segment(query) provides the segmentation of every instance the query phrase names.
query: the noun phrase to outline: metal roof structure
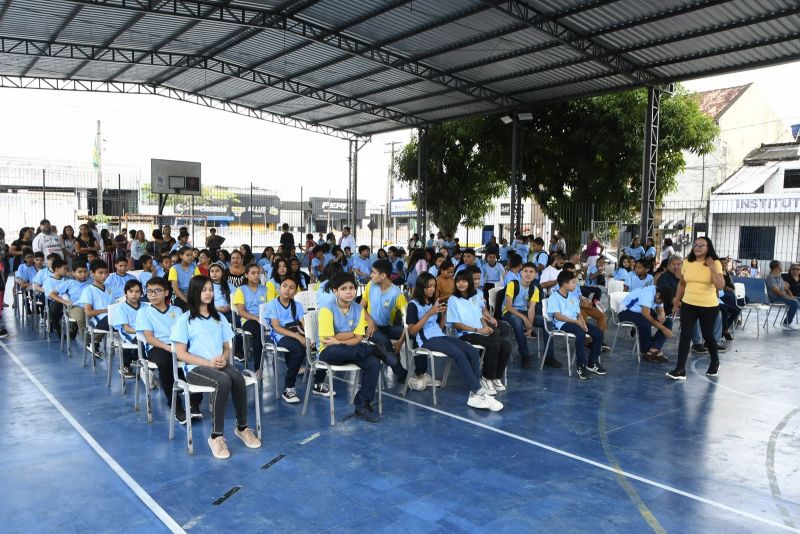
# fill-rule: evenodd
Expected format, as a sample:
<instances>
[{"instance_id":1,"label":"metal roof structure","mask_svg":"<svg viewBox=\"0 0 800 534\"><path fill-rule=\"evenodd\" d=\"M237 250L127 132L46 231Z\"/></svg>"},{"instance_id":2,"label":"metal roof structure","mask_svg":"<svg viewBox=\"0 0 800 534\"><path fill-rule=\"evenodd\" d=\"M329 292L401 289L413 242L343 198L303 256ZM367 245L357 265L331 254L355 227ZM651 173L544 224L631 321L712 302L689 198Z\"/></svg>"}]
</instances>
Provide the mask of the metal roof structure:
<instances>
[{"instance_id":1,"label":"metal roof structure","mask_svg":"<svg viewBox=\"0 0 800 534\"><path fill-rule=\"evenodd\" d=\"M570 99L797 60L800 56L800 3L794 0L151 0L0 0L0 86L156 94L349 139L360 139L379 133L460 118L523 110L535 103Z\"/></svg>"}]
</instances>

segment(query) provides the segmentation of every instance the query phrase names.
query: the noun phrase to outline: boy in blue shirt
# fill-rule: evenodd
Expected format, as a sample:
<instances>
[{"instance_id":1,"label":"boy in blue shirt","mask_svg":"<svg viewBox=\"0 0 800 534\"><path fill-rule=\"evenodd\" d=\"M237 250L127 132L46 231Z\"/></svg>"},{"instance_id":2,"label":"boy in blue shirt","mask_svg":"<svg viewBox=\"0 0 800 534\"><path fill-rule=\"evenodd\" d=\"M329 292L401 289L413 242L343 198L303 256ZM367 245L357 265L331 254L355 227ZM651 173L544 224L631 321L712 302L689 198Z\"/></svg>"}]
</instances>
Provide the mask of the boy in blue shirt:
<instances>
[{"instance_id":1,"label":"boy in blue shirt","mask_svg":"<svg viewBox=\"0 0 800 534\"><path fill-rule=\"evenodd\" d=\"M160 277L154 277L147 281L146 292L150 305L142 307L136 315L136 331L143 333L147 344L147 359L157 365L159 376L159 381L167 401L167 405L171 407L171 398L174 381L171 348L171 333L173 327L183 312L177 307L169 304L170 295L169 291L170 285L168 281ZM202 399L202 394L194 394L190 395L191 415L192 419L202 419L202 413L199 406ZM176 420L183 425L186 421L186 413L179 394L178 398L181 405L176 407ZM182 377L183 371L181 366L178 371Z\"/></svg>"},{"instance_id":2,"label":"boy in blue shirt","mask_svg":"<svg viewBox=\"0 0 800 534\"><path fill-rule=\"evenodd\" d=\"M370 251L369 247L365 245L361 245L358 249L358 256L352 260L352 271L356 276L359 283L364 284L368 282L371 275L372 263L370 259Z\"/></svg>"},{"instance_id":3,"label":"boy in blue shirt","mask_svg":"<svg viewBox=\"0 0 800 534\"><path fill-rule=\"evenodd\" d=\"M49 307L50 329L55 331L60 337L63 311L63 305L67 302L59 295L65 292L67 281L66 277L68 270L68 263L59 257L54 259L51 263L53 274L44 281L43 286L43 291L46 298L49 299Z\"/></svg>"},{"instance_id":4,"label":"boy in blue shirt","mask_svg":"<svg viewBox=\"0 0 800 534\"><path fill-rule=\"evenodd\" d=\"M667 287L657 288L651 285L636 289L627 294L621 305L618 317L620 321L626 321L634 323L637 327L641 357L645 361L653 363L663 363L669 360L660 352L667 338L672 338L672 320L666 317L663 302L672 300L673 295L671 289ZM656 336L651 336L651 331L654 326L657 330Z\"/></svg>"},{"instance_id":5,"label":"boy in blue shirt","mask_svg":"<svg viewBox=\"0 0 800 534\"><path fill-rule=\"evenodd\" d=\"M480 270L480 266L476 264L476 259L475 250L471 248L468 248L463 251L462 256L462 261L457 267L454 274L456 274L465 269L469 267L474 267L478 268L481 273L481 285L474 288L480 292L483 290L483 278L482 273Z\"/></svg>"},{"instance_id":6,"label":"boy in blue shirt","mask_svg":"<svg viewBox=\"0 0 800 534\"><path fill-rule=\"evenodd\" d=\"M636 289L647 286L653 285L653 276L647 272L648 268L644 260L636 260L633 270L628 274L624 282L624 289L626 292L630 292Z\"/></svg>"},{"instance_id":7,"label":"boy in blue shirt","mask_svg":"<svg viewBox=\"0 0 800 534\"><path fill-rule=\"evenodd\" d=\"M311 272L313 281L318 281L320 278L324 269L326 262L324 258L324 250L322 246L318 245L312 249Z\"/></svg>"},{"instance_id":8,"label":"boy in blue shirt","mask_svg":"<svg viewBox=\"0 0 800 534\"><path fill-rule=\"evenodd\" d=\"M520 270L522 266L523 262L522 258L515 253L511 253L509 257L507 265L507 271L504 277L504 286L508 286L511 281L515 280L520 281Z\"/></svg>"},{"instance_id":9,"label":"boy in blue shirt","mask_svg":"<svg viewBox=\"0 0 800 534\"><path fill-rule=\"evenodd\" d=\"M115 270L116 272L108 276L104 285L111 291L112 299L116 300L124 295L124 288L126 283L130 280L134 280L136 278L127 272L128 266L128 262L126 258L122 257L118 257L114 263Z\"/></svg>"},{"instance_id":10,"label":"boy in blue shirt","mask_svg":"<svg viewBox=\"0 0 800 534\"><path fill-rule=\"evenodd\" d=\"M141 306L140 302L142 294L142 285L137 279L127 280L123 289L123 293L125 297L125 302L119 304L114 310L111 326L118 331L121 338L124 342L136 344L136 317ZM122 349L123 364L120 373L124 378L129 379L136 378L131 368L131 363L139 357L136 349Z\"/></svg>"},{"instance_id":11,"label":"boy in blue shirt","mask_svg":"<svg viewBox=\"0 0 800 534\"><path fill-rule=\"evenodd\" d=\"M155 276L166 279L170 270L172 266L172 260L170 254L163 254L160 258L159 265L156 266L154 274Z\"/></svg>"},{"instance_id":12,"label":"boy in blue shirt","mask_svg":"<svg viewBox=\"0 0 800 534\"><path fill-rule=\"evenodd\" d=\"M83 290L93 283L89 278L89 271L83 264L76 264L73 271L73 279L66 279L65 290L61 295L65 298L69 316L76 322L70 324L70 338L74 338L79 331L85 331L86 325L86 317L83 306L79 304Z\"/></svg>"},{"instance_id":13,"label":"boy in blue shirt","mask_svg":"<svg viewBox=\"0 0 800 534\"><path fill-rule=\"evenodd\" d=\"M548 306L547 314L552 317L556 328L571 334L575 335L575 348L577 371L577 377L581 380L590 380L590 372L600 375L604 375L608 372L598 363L603 340L603 332L595 325L586 323L581 315L579 297L574 294L577 284L577 277L573 272L563 269L557 278L558 290L553 292L547 302ZM586 347L587 338L590 342L590 354L587 362Z\"/></svg>"},{"instance_id":14,"label":"boy in blue shirt","mask_svg":"<svg viewBox=\"0 0 800 534\"><path fill-rule=\"evenodd\" d=\"M514 241L511 243L511 247L517 255L519 255L523 261L527 261L530 249L527 243L527 238L520 232L516 232Z\"/></svg>"},{"instance_id":15,"label":"boy in blue shirt","mask_svg":"<svg viewBox=\"0 0 800 534\"><path fill-rule=\"evenodd\" d=\"M400 287L393 284L390 278L392 267L388 260L376 260L371 269L371 280L366 286L362 295L361 306L366 312L367 329L366 334L367 338L385 351L382 355L385 362L395 373L399 382L404 382L407 375L406 371L400 362L399 355L404 339L404 327L397 322L407 304L407 300ZM393 344L392 339L398 340Z\"/></svg>"},{"instance_id":16,"label":"boy in blue shirt","mask_svg":"<svg viewBox=\"0 0 800 534\"><path fill-rule=\"evenodd\" d=\"M139 275L139 282L142 284L142 288L146 287L147 282L153 277L153 258L149 255L145 254L140 257L139 261L142 267L142 271Z\"/></svg>"},{"instance_id":17,"label":"boy in blue shirt","mask_svg":"<svg viewBox=\"0 0 800 534\"><path fill-rule=\"evenodd\" d=\"M31 249L25 249L23 252L23 259L24 263L20 264L15 274L15 281L23 291L27 290L31 285L33 278L39 270L35 263L36 261L34 253ZM40 253L40 266L44 258L43 254Z\"/></svg>"},{"instance_id":18,"label":"boy in blue shirt","mask_svg":"<svg viewBox=\"0 0 800 534\"><path fill-rule=\"evenodd\" d=\"M493 251L486 254L486 260L481 267L481 275L483 283L484 300L488 300L488 296L489 290L503 283L503 278L505 274L505 270L502 265L498 263L496 254Z\"/></svg>"},{"instance_id":19,"label":"boy in blue shirt","mask_svg":"<svg viewBox=\"0 0 800 534\"><path fill-rule=\"evenodd\" d=\"M537 274L549 265L549 255L543 249L545 244L543 239L541 237L537 237L532 242L532 261L536 267Z\"/></svg>"},{"instance_id":20,"label":"boy in blue shirt","mask_svg":"<svg viewBox=\"0 0 800 534\"><path fill-rule=\"evenodd\" d=\"M86 287L83 291L78 303L82 305L84 309L84 313L87 321L91 321L94 327L100 330L108 330L107 313L107 308L113 301L110 290L105 287L105 282L108 276L108 268L106 263L102 260L95 260L90 267L93 280L92 284ZM102 336L97 336L94 347L86 347L97 359L102 358L102 353L99 348L99 342Z\"/></svg>"},{"instance_id":21,"label":"boy in blue shirt","mask_svg":"<svg viewBox=\"0 0 800 534\"><path fill-rule=\"evenodd\" d=\"M509 254L511 250L506 239L502 237L500 241L499 252L499 263L504 266L505 266L508 260Z\"/></svg>"},{"instance_id":22,"label":"boy in blue shirt","mask_svg":"<svg viewBox=\"0 0 800 534\"><path fill-rule=\"evenodd\" d=\"M319 359L330 364L343 364L352 363L361 368L361 386L354 399L354 416L375 423L381 419L374 413L371 404L374 398L381 370L381 364L372 346L362 343L367 328L366 313L359 305L354 302L356 295L356 285L354 276L350 273L340 273L331 278L331 285L336 301L334 305L321 308L318 314L318 332L320 343L317 355Z\"/></svg>"}]
</instances>

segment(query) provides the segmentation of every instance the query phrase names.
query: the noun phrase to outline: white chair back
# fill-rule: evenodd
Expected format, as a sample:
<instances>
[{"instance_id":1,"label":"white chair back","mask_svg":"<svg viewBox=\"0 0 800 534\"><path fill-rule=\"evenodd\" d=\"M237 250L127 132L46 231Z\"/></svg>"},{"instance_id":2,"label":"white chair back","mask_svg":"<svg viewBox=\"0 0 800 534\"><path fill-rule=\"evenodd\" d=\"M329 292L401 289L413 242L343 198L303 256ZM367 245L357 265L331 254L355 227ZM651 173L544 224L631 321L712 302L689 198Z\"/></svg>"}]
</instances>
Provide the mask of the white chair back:
<instances>
[{"instance_id":1,"label":"white chair back","mask_svg":"<svg viewBox=\"0 0 800 534\"><path fill-rule=\"evenodd\" d=\"M495 313L495 305L498 293L505 290L505 286L497 286L489 290L488 295L488 304L490 313L493 314Z\"/></svg>"},{"instance_id":2,"label":"white chair back","mask_svg":"<svg viewBox=\"0 0 800 534\"><path fill-rule=\"evenodd\" d=\"M624 282L620 280L608 280L607 285L609 295L615 293L624 291Z\"/></svg>"},{"instance_id":3,"label":"white chair back","mask_svg":"<svg viewBox=\"0 0 800 534\"><path fill-rule=\"evenodd\" d=\"M618 314L621 310L622 304L628 293L623 291L618 291L610 294L610 306L614 314Z\"/></svg>"},{"instance_id":4,"label":"white chair back","mask_svg":"<svg viewBox=\"0 0 800 534\"><path fill-rule=\"evenodd\" d=\"M107 315L109 330L113 331L116 329L112 326L113 324L113 317L116 310L120 304L118 301L109 305L107 309Z\"/></svg>"},{"instance_id":5,"label":"white chair back","mask_svg":"<svg viewBox=\"0 0 800 534\"><path fill-rule=\"evenodd\" d=\"M312 341L317 350L319 349L318 326L318 310L313 310L305 313L303 318L304 324L304 330L306 341ZM308 342L307 345L307 356L310 362L311 349Z\"/></svg>"},{"instance_id":6,"label":"white chair back","mask_svg":"<svg viewBox=\"0 0 800 534\"><path fill-rule=\"evenodd\" d=\"M302 305L304 310L308 311L317 308L317 291L308 290L296 293L294 300Z\"/></svg>"},{"instance_id":7,"label":"white chair back","mask_svg":"<svg viewBox=\"0 0 800 534\"><path fill-rule=\"evenodd\" d=\"M140 276L143 271L144 270L133 270L127 272L132 275L138 280L140 280Z\"/></svg>"},{"instance_id":8,"label":"white chair back","mask_svg":"<svg viewBox=\"0 0 800 534\"><path fill-rule=\"evenodd\" d=\"M734 283L735 295L736 301L740 300L744 301L746 296L746 291L745 286L744 284L739 282L740 283Z\"/></svg>"},{"instance_id":9,"label":"white chair back","mask_svg":"<svg viewBox=\"0 0 800 534\"><path fill-rule=\"evenodd\" d=\"M262 326L260 329L262 345L267 341L268 332L270 331L271 327L270 321L265 319L266 315L267 307L267 303L263 303L259 305L259 321Z\"/></svg>"},{"instance_id":10,"label":"white chair back","mask_svg":"<svg viewBox=\"0 0 800 534\"><path fill-rule=\"evenodd\" d=\"M553 318L549 316L547 311L549 298L541 300L542 308L543 324L546 332L549 334L553 329L552 322Z\"/></svg>"}]
</instances>

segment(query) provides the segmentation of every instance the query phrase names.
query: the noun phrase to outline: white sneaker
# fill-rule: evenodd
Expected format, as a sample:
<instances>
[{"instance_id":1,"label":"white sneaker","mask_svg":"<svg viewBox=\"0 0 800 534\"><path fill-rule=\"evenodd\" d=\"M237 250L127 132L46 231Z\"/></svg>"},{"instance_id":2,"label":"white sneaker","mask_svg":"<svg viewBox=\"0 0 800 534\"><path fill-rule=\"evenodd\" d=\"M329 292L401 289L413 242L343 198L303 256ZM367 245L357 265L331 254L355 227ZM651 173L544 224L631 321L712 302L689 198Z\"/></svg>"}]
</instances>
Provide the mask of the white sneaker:
<instances>
[{"instance_id":1,"label":"white sneaker","mask_svg":"<svg viewBox=\"0 0 800 534\"><path fill-rule=\"evenodd\" d=\"M413 390L418 391L424 391L427 384L423 375L423 377L412 376L408 381L408 387Z\"/></svg>"},{"instance_id":2,"label":"white sneaker","mask_svg":"<svg viewBox=\"0 0 800 534\"><path fill-rule=\"evenodd\" d=\"M425 381L425 387L431 387L433 383L433 380L430 374L426 373L422 377ZM437 379L435 382L436 387L441 387L441 381Z\"/></svg>"},{"instance_id":3,"label":"white sneaker","mask_svg":"<svg viewBox=\"0 0 800 534\"><path fill-rule=\"evenodd\" d=\"M494 398L486 395L486 399L489 405L488 408L489 410L494 412L501 411L503 408L503 404Z\"/></svg>"},{"instance_id":4,"label":"white sneaker","mask_svg":"<svg viewBox=\"0 0 800 534\"><path fill-rule=\"evenodd\" d=\"M493 379L491 382L495 390L498 392L506 391L507 387L502 383L502 380L498 379Z\"/></svg>"},{"instance_id":5,"label":"white sneaker","mask_svg":"<svg viewBox=\"0 0 800 534\"><path fill-rule=\"evenodd\" d=\"M497 392L493 386L492 381L488 379L481 377L480 379L480 383L486 394L493 396L497 394Z\"/></svg>"},{"instance_id":6,"label":"white sneaker","mask_svg":"<svg viewBox=\"0 0 800 534\"><path fill-rule=\"evenodd\" d=\"M486 395L480 395L470 392L467 404L470 407L477 409L489 409L489 402L487 399L492 398Z\"/></svg>"}]
</instances>

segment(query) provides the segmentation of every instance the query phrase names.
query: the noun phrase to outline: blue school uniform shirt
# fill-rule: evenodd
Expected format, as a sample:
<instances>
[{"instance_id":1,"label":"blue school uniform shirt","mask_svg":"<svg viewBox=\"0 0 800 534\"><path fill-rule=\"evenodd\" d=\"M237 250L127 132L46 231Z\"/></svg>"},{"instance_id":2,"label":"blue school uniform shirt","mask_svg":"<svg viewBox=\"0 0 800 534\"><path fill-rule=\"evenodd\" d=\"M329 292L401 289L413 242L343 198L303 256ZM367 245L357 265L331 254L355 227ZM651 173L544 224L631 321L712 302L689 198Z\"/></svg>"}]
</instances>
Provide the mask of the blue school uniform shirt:
<instances>
[{"instance_id":1,"label":"blue school uniform shirt","mask_svg":"<svg viewBox=\"0 0 800 534\"><path fill-rule=\"evenodd\" d=\"M354 301L351 303L347 313L343 313L339 306L334 303L333 305L320 308L318 315L318 337L323 338L332 337L336 334L350 332L356 335L364 336L367 327L366 314L362 307ZM319 348L317 355L318 359L326 345L320 341L318 344Z\"/></svg>"},{"instance_id":2,"label":"blue school uniform shirt","mask_svg":"<svg viewBox=\"0 0 800 534\"><path fill-rule=\"evenodd\" d=\"M482 289L485 283L484 278L483 271L481 270L480 274L480 278L479 287L475 289ZM464 263L461 264L461 265L457 267L454 274L456 274L461 271L465 270L468 266Z\"/></svg>"},{"instance_id":3,"label":"blue school uniform shirt","mask_svg":"<svg viewBox=\"0 0 800 534\"><path fill-rule=\"evenodd\" d=\"M571 319L577 319L580 312L580 299L570 292L567 297L563 297L560 292L553 291L547 301L547 314L552 317L556 328L560 329L566 322L555 319L555 314L558 313Z\"/></svg>"},{"instance_id":4,"label":"blue school uniform shirt","mask_svg":"<svg viewBox=\"0 0 800 534\"><path fill-rule=\"evenodd\" d=\"M112 298L116 299L117 298L124 295L124 287L127 281L137 279L132 275L128 273L122 277L116 273L109 275L105 283L106 288L110 289L112 293Z\"/></svg>"},{"instance_id":5,"label":"blue school uniform shirt","mask_svg":"<svg viewBox=\"0 0 800 534\"><path fill-rule=\"evenodd\" d=\"M136 308L133 307L126 301L121 303L115 308L111 326L115 328L120 334L123 340L134 344L136 340L136 336L125 331L124 327L125 323L135 330L136 328L136 318L138 313L142 308L143 304Z\"/></svg>"},{"instance_id":6,"label":"blue school uniform shirt","mask_svg":"<svg viewBox=\"0 0 800 534\"><path fill-rule=\"evenodd\" d=\"M45 279L42 285L44 292L45 296L49 297L50 293L55 290L58 295L60 295L65 292L68 281L67 277L62 277L61 279L57 279L52 276Z\"/></svg>"},{"instance_id":7,"label":"blue school uniform shirt","mask_svg":"<svg viewBox=\"0 0 800 534\"><path fill-rule=\"evenodd\" d=\"M211 283L214 291L214 303L216 310L225 307L229 307L230 303L229 298L226 297L222 290L222 287L220 283Z\"/></svg>"},{"instance_id":8,"label":"blue school uniform shirt","mask_svg":"<svg viewBox=\"0 0 800 534\"><path fill-rule=\"evenodd\" d=\"M385 291L379 286L370 281L367 285L362 296L367 306L367 311L377 326L387 326L393 324L398 311L407 306L407 301L399 286L392 285Z\"/></svg>"},{"instance_id":9,"label":"blue school uniform shirt","mask_svg":"<svg viewBox=\"0 0 800 534\"><path fill-rule=\"evenodd\" d=\"M52 276L53 272L48 268L42 268L33 276L32 283L44 287L44 282L46 278Z\"/></svg>"},{"instance_id":10,"label":"blue school uniform shirt","mask_svg":"<svg viewBox=\"0 0 800 534\"><path fill-rule=\"evenodd\" d=\"M517 254L523 258L523 261L527 261L530 249L526 242L518 240L513 240L512 247Z\"/></svg>"},{"instance_id":11,"label":"blue school uniform shirt","mask_svg":"<svg viewBox=\"0 0 800 534\"><path fill-rule=\"evenodd\" d=\"M472 298L466 299L454 295L449 297L447 304L446 323L454 327L454 323L460 323L473 328L481 328L484 326L481 321L483 308L483 300L479 292L475 294ZM457 336L460 337L468 332L459 330L455 330Z\"/></svg>"},{"instance_id":12,"label":"blue school uniform shirt","mask_svg":"<svg viewBox=\"0 0 800 534\"><path fill-rule=\"evenodd\" d=\"M195 275L196 265L193 261L189 265L185 271L181 263L171 266L168 278L171 281L177 281L179 289L184 293L188 290L191 278ZM173 277L173 271L175 274Z\"/></svg>"},{"instance_id":13,"label":"blue school uniform shirt","mask_svg":"<svg viewBox=\"0 0 800 534\"><path fill-rule=\"evenodd\" d=\"M527 314L530 301L537 304L540 300L540 289L535 285L532 292L530 286L524 287L520 280L514 280L513 283L506 284L505 297L512 297L512 307L519 312ZM506 305L506 299L504 299L502 313L505 314L507 310ZM518 287L516 297L514 294L515 287Z\"/></svg>"},{"instance_id":14,"label":"blue school uniform shirt","mask_svg":"<svg viewBox=\"0 0 800 534\"><path fill-rule=\"evenodd\" d=\"M644 280L639 278L635 271L631 271L628 275L625 281L625 285L629 288L628 290L629 292L641 287L644 287L649 285L653 285L653 275L647 274Z\"/></svg>"},{"instance_id":15,"label":"blue school uniform shirt","mask_svg":"<svg viewBox=\"0 0 800 534\"><path fill-rule=\"evenodd\" d=\"M142 271L139 275L139 280L142 285L143 291L143 295L146 291L146 287L147 281L149 281L153 276L152 272L148 271Z\"/></svg>"},{"instance_id":16,"label":"blue school uniform shirt","mask_svg":"<svg viewBox=\"0 0 800 534\"><path fill-rule=\"evenodd\" d=\"M312 272L315 278L319 278L322 273L322 260L316 257L311 260L311 266Z\"/></svg>"},{"instance_id":17,"label":"blue school uniform shirt","mask_svg":"<svg viewBox=\"0 0 800 534\"><path fill-rule=\"evenodd\" d=\"M642 313L642 307L646 307L652 310L652 309L663 306L663 304L656 304L655 299L656 291L656 287L652 285L649 286L641 287L629 292L623 300L622 305L625 309L629 310L635 313Z\"/></svg>"},{"instance_id":18,"label":"blue school uniform shirt","mask_svg":"<svg viewBox=\"0 0 800 534\"><path fill-rule=\"evenodd\" d=\"M434 265L433 265L429 268L428 273L435 277L437 277L439 273L439 269Z\"/></svg>"},{"instance_id":19,"label":"blue school uniform shirt","mask_svg":"<svg viewBox=\"0 0 800 534\"><path fill-rule=\"evenodd\" d=\"M219 314L219 319L208 317L199 316L189 320L189 312L181 313L172 326L169 335L169 342L186 344L189 352L193 355L210 360L222 354L224 344L233 338L233 332L228 321L223 314ZM196 365L180 362L188 374Z\"/></svg>"},{"instance_id":20,"label":"blue school uniform shirt","mask_svg":"<svg viewBox=\"0 0 800 534\"><path fill-rule=\"evenodd\" d=\"M404 270L403 260L402 260L398 258L394 260L389 260L392 264L392 273L394 274L398 274L402 275Z\"/></svg>"},{"instance_id":21,"label":"blue school uniform shirt","mask_svg":"<svg viewBox=\"0 0 800 534\"><path fill-rule=\"evenodd\" d=\"M15 274L16 278L23 281L27 283L31 283L33 279L37 272L35 265L29 266L23 263L18 268Z\"/></svg>"},{"instance_id":22,"label":"blue school uniform shirt","mask_svg":"<svg viewBox=\"0 0 800 534\"><path fill-rule=\"evenodd\" d=\"M326 252L328 253L323 253L323 258L325 265L326 265L335 259L334 255L330 252Z\"/></svg>"},{"instance_id":23,"label":"blue school uniform shirt","mask_svg":"<svg viewBox=\"0 0 800 534\"><path fill-rule=\"evenodd\" d=\"M332 292L326 290L329 284L328 280L321 282L316 294L317 302L317 307L320 308L324 306L332 306L335 302L336 297L334 296Z\"/></svg>"},{"instance_id":24,"label":"blue school uniform shirt","mask_svg":"<svg viewBox=\"0 0 800 534\"><path fill-rule=\"evenodd\" d=\"M489 283L497 285L500 284L503 279L505 271L501 264L497 263L492 267L488 263L484 263L481 268L484 285Z\"/></svg>"},{"instance_id":25,"label":"blue school uniform shirt","mask_svg":"<svg viewBox=\"0 0 800 534\"><path fill-rule=\"evenodd\" d=\"M82 282L72 279L68 279L64 289L64 293L71 302L75 305L79 303L82 294L85 288L92 285L92 281L88 279Z\"/></svg>"},{"instance_id":26,"label":"blue school uniform shirt","mask_svg":"<svg viewBox=\"0 0 800 534\"><path fill-rule=\"evenodd\" d=\"M351 263L353 269L357 269L362 272L369 274L371 271L372 263L369 257L367 258L362 258L359 256L354 258L348 263ZM367 276L363 277L359 276L359 281L363 283L367 281L370 278Z\"/></svg>"},{"instance_id":27,"label":"blue school uniform shirt","mask_svg":"<svg viewBox=\"0 0 800 534\"><path fill-rule=\"evenodd\" d=\"M255 316L259 316L259 311L260 305L266 303L267 287L260 285L257 286L256 290L252 290L248 285L241 285L236 291L233 296L232 301L232 305L244 304L244 309L249 313Z\"/></svg>"},{"instance_id":28,"label":"blue school uniform shirt","mask_svg":"<svg viewBox=\"0 0 800 534\"><path fill-rule=\"evenodd\" d=\"M591 280L590 276L598 272L600 270L594 265L590 265L587 270L587 275L585 281L585 286L589 287L593 287L597 286L597 278Z\"/></svg>"},{"instance_id":29,"label":"blue school uniform shirt","mask_svg":"<svg viewBox=\"0 0 800 534\"><path fill-rule=\"evenodd\" d=\"M437 337L442 337L445 335L438 323L438 314L432 314L425 322L422 329L417 333L415 338L418 347L422 347L427 340ZM429 311L432 306L430 304L424 305L413 299L408 305L406 317L406 324L411 325L416 323Z\"/></svg>"},{"instance_id":30,"label":"blue school uniform shirt","mask_svg":"<svg viewBox=\"0 0 800 534\"><path fill-rule=\"evenodd\" d=\"M630 271L624 268L620 267L614 273L614 280L625 281L627 280L628 275Z\"/></svg>"},{"instance_id":31,"label":"blue school uniform shirt","mask_svg":"<svg viewBox=\"0 0 800 534\"><path fill-rule=\"evenodd\" d=\"M499 248L499 261L503 262L507 262L508 258L508 254L511 249L508 245L501 245Z\"/></svg>"},{"instance_id":32,"label":"blue school uniform shirt","mask_svg":"<svg viewBox=\"0 0 800 534\"><path fill-rule=\"evenodd\" d=\"M626 247L624 250L627 255L632 257L637 260L642 259L645 253L643 246L640 246L635 248L630 247Z\"/></svg>"},{"instance_id":33,"label":"blue school uniform shirt","mask_svg":"<svg viewBox=\"0 0 800 534\"><path fill-rule=\"evenodd\" d=\"M519 273L516 273L512 271L508 271L505 275L504 280L504 286L508 286L511 281L515 280L519 282L520 278Z\"/></svg>"},{"instance_id":34,"label":"blue school uniform shirt","mask_svg":"<svg viewBox=\"0 0 800 534\"><path fill-rule=\"evenodd\" d=\"M263 269L267 279L271 278L272 270L272 263L268 258L262 257L256 264Z\"/></svg>"},{"instance_id":35,"label":"blue school uniform shirt","mask_svg":"<svg viewBox=\"0 0 800 534\"><path fill-rule=\"evenodd\" d=\"M150 305L148 306L143 306L137 314L135 328L137 332L151 331L156 339L164 343L169 344L171 340L171 334L173 326L181 315L182 311L177 307L169 304L164 312L159 310L154 306Z\"/></svg>"},{"instance_id":36,"label":"blue school uniform shirt","mask_svg":"<svg viewBox=\"0 0 800 534\"><path fill-rule=\"evenodd\" d=\"M110 289L106 287L101 288L93 284L91 284L84 289L77 304L83 306L87 304L91 305L93 310L107 309L108 307L113 301ZM95 324L107 316L106 312L92 318Z\"/></svg>"},{"instance_id":37,"label":"blue school uniform shirt","mask_svg":"<svg viewBox=\"0 0 800 534\"><path fill-rule=\"evenodd\" d=\"M300 321L303 317L305 312L302 304L296 301L292 301L289 305L284 307L279 298L275 298L268 303L266 309L264 317L270 321L270 327L272 319L277 319L279 323L282 327L292 323ZM270 335L275 344L279 343L285 336L271 328ZM294 302L294 315L293 310L292 302Z\"/></svg>"},{"instance_id":38,"label":"blue school uniform shirt","mask_svg":"<svg viewBox=\"0 0 800 534\"><path fill-rule=\"evenodd\" d=\"M160 264L156 266L156 276L163 278L165 278L165 275L166 273L162 265L160 265Z\"/></svg>"},{"instance_id":39,"label":"blue school uniform shirt","mask_svg":"<svg viewBox=\"0 0 800 534\"><path fill-rule=\"evenodd\" d=\"M657 252L655 248L656 247L650 247L644 252L643 257L651 256L650 257L654 258L657 256Z\"/></svg>"},{"instance_id":40,"label":"blue school uniform shirt","mask_svg":"<svg viewBox=\"0 0 800 534\"><path fill-rule=\"evenodd\" d=\"M534 253L533 262L542 266L543 268L548 266L549 259L549 255L543 250L538 252Z\"/></svg>"}]
</instances>

